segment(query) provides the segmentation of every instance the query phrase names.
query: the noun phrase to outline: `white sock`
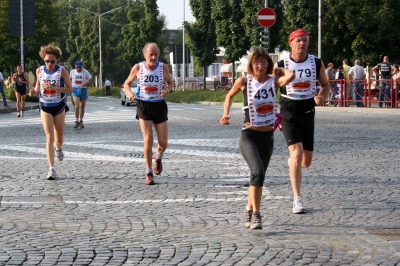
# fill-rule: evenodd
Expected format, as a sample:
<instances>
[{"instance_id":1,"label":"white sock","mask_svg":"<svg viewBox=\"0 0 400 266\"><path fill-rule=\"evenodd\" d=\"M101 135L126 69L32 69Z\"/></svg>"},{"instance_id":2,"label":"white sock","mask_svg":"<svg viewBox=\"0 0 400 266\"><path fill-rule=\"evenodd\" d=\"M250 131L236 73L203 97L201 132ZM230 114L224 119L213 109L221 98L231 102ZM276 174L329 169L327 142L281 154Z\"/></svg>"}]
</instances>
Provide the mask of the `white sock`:
<instances>
[{"instance_id":1,"label":"white sock","mask_svg":"<svg viewBox=\"0 0 400 266\"><path fill-rule=\"evenodd\" d=\"M157 153L156 158L157 159L162 159L163 158L163 154L159 155Z\"/></svg>"},{"instance_id":2,"label":"white sock","mask_svg":"<svg viewBox=\"0 0 400 266\"><path fill-rule=\"evenodd\" d=\"M251 209L247 206L246 207L246 211L253 210Z\"/></svg>"},{"instance_id":3,"label":"white sock","mask_svg":"<svg viewBox=\"0 0 400 266\"><path fill-rule=\"evenodd\" d=\"M153 173L153 171L150 167L150 169L146 169L146 174L151 173Z\"/></svg>"}]
</instances>

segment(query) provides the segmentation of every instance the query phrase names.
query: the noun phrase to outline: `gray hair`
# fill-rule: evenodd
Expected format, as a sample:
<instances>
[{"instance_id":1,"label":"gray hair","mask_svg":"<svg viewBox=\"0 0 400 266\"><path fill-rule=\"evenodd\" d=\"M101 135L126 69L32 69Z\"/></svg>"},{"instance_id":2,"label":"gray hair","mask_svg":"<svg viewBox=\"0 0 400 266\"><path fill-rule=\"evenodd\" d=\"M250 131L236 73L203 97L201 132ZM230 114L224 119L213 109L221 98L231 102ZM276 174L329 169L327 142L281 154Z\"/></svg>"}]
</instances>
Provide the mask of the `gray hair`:
<instances>
[{"instance_id":1,"label":"gray hair","mask_svg":"<svg viewBox=\"0 0 400 266\"><path fill-rule=\"evenodd\" d=\"M148 47L148 46L153 45L155 45L157 49L159 54L160 54L160 50L158 45L157 44L153 42L148 42L150 43L146 43L142 51L143 52L143 56L144 55Z\"/></svg>"},{"instance_id":2,"label":"gray hair","mask_svg":"<svg viewBox=\"0 0 400 266\"><path fill-rule=\"evenodd\" d=\"M346 58L345 60L344 58L343 63L348 64L348 60Z\"/></svg>"},{"instance_id":3,"label":"gray hair","mask_svg":"<svg viewBox=\"0 0 400 266\"><path fill-rule=\"evenodd\" d=\"M355 62L356 65L360 65L360 60L358 59L356 59Z\"/></svg>"}]
</instances>

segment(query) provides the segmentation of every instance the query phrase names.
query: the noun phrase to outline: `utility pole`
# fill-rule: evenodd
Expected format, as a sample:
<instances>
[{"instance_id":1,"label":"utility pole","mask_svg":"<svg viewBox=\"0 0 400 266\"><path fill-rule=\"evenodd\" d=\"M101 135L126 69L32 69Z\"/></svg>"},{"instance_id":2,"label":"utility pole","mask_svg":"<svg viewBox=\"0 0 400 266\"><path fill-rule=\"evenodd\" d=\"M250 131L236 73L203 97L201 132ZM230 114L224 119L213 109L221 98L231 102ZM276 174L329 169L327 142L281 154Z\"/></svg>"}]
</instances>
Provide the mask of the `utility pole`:
<instances>
[{"instance_id":1,"label":"utility pole","mask_svg":"<svg viewBox=\"0 0 400 266\"><path fill-rule=\"evenodd\" d=\"M183 68L182 72L183 78L183 92L185 88L185 70L186 66L185 61L185 29L184 25L185 19L185 0L183 0L183 57L182 55L183 61L182 68Z\"/></svg>"}]
</instances>

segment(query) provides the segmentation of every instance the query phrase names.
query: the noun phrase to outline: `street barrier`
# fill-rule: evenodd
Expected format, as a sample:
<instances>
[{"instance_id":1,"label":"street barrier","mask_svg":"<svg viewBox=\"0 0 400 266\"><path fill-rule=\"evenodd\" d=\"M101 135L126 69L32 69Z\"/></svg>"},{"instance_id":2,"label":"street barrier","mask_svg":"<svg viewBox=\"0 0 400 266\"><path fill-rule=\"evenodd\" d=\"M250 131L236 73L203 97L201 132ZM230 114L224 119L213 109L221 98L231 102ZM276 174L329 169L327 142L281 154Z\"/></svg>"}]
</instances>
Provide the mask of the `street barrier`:
<instances>
[{"instance_id":1,"label":"street barrier","mask_svg":"<svg viewBox=\"0 0 400 266\"><path fill-rule=\"evenodd\" d=\"M328 82L335 84L335 88L330 91L327 102L323 105L326 106L333 105L341 107L347 107L351 104L361 105L361 107L371 107L373 103L385 105L389 108L399 108L400 102L400 79L394 81L390 79L364 79L362 80L354 80L350 81L344 80L328 80ZM351 84L352 94L349 96L346 92L346 85Z\"/></svg>"}]
</instances>

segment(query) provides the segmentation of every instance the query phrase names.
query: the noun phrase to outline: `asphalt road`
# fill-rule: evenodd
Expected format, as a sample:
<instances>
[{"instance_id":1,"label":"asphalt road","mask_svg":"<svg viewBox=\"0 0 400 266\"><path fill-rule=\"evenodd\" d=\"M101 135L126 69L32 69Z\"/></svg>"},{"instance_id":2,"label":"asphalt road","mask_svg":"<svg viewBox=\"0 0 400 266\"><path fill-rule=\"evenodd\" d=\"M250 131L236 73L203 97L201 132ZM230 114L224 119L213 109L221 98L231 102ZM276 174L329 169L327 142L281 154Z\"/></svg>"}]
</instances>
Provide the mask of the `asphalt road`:
<instances>
[{"instance_id":1,"label":"asphalt road","mask_svg":"<svg viewBox=\"0 0 400 266\"><path fill-rule=\"evenodd\" d=\"M103 98L89 98L87 106L84 129L74 129L74 117L71 111L67 114L64 151L65 161L56 163L59 179L52 181L46 180L47 166L44 135L38 110L27 110L23 118L16 117L16 113L0 114L0 265L294 265L400 265L400 194L399 165L400 151L399 110L346 108L317 108L316 119L315 156L311 167L303 171L303 199L308 212L300 215L292 214L292 195L287 166L288 151L281 133L275 132L275 148L264 186L261 210L263 230L252 230L245 228L243 211L246 204L249 174L248 168L238 149L241 120L241 108L233 107L231 126L220 126L218 122L222 114L222 106L187 104L169 104L169 145L163 161L164 170L154 186L144 186L143 142L134 106L121 106L119 99Z\"/></svg>"}]
</instances>

